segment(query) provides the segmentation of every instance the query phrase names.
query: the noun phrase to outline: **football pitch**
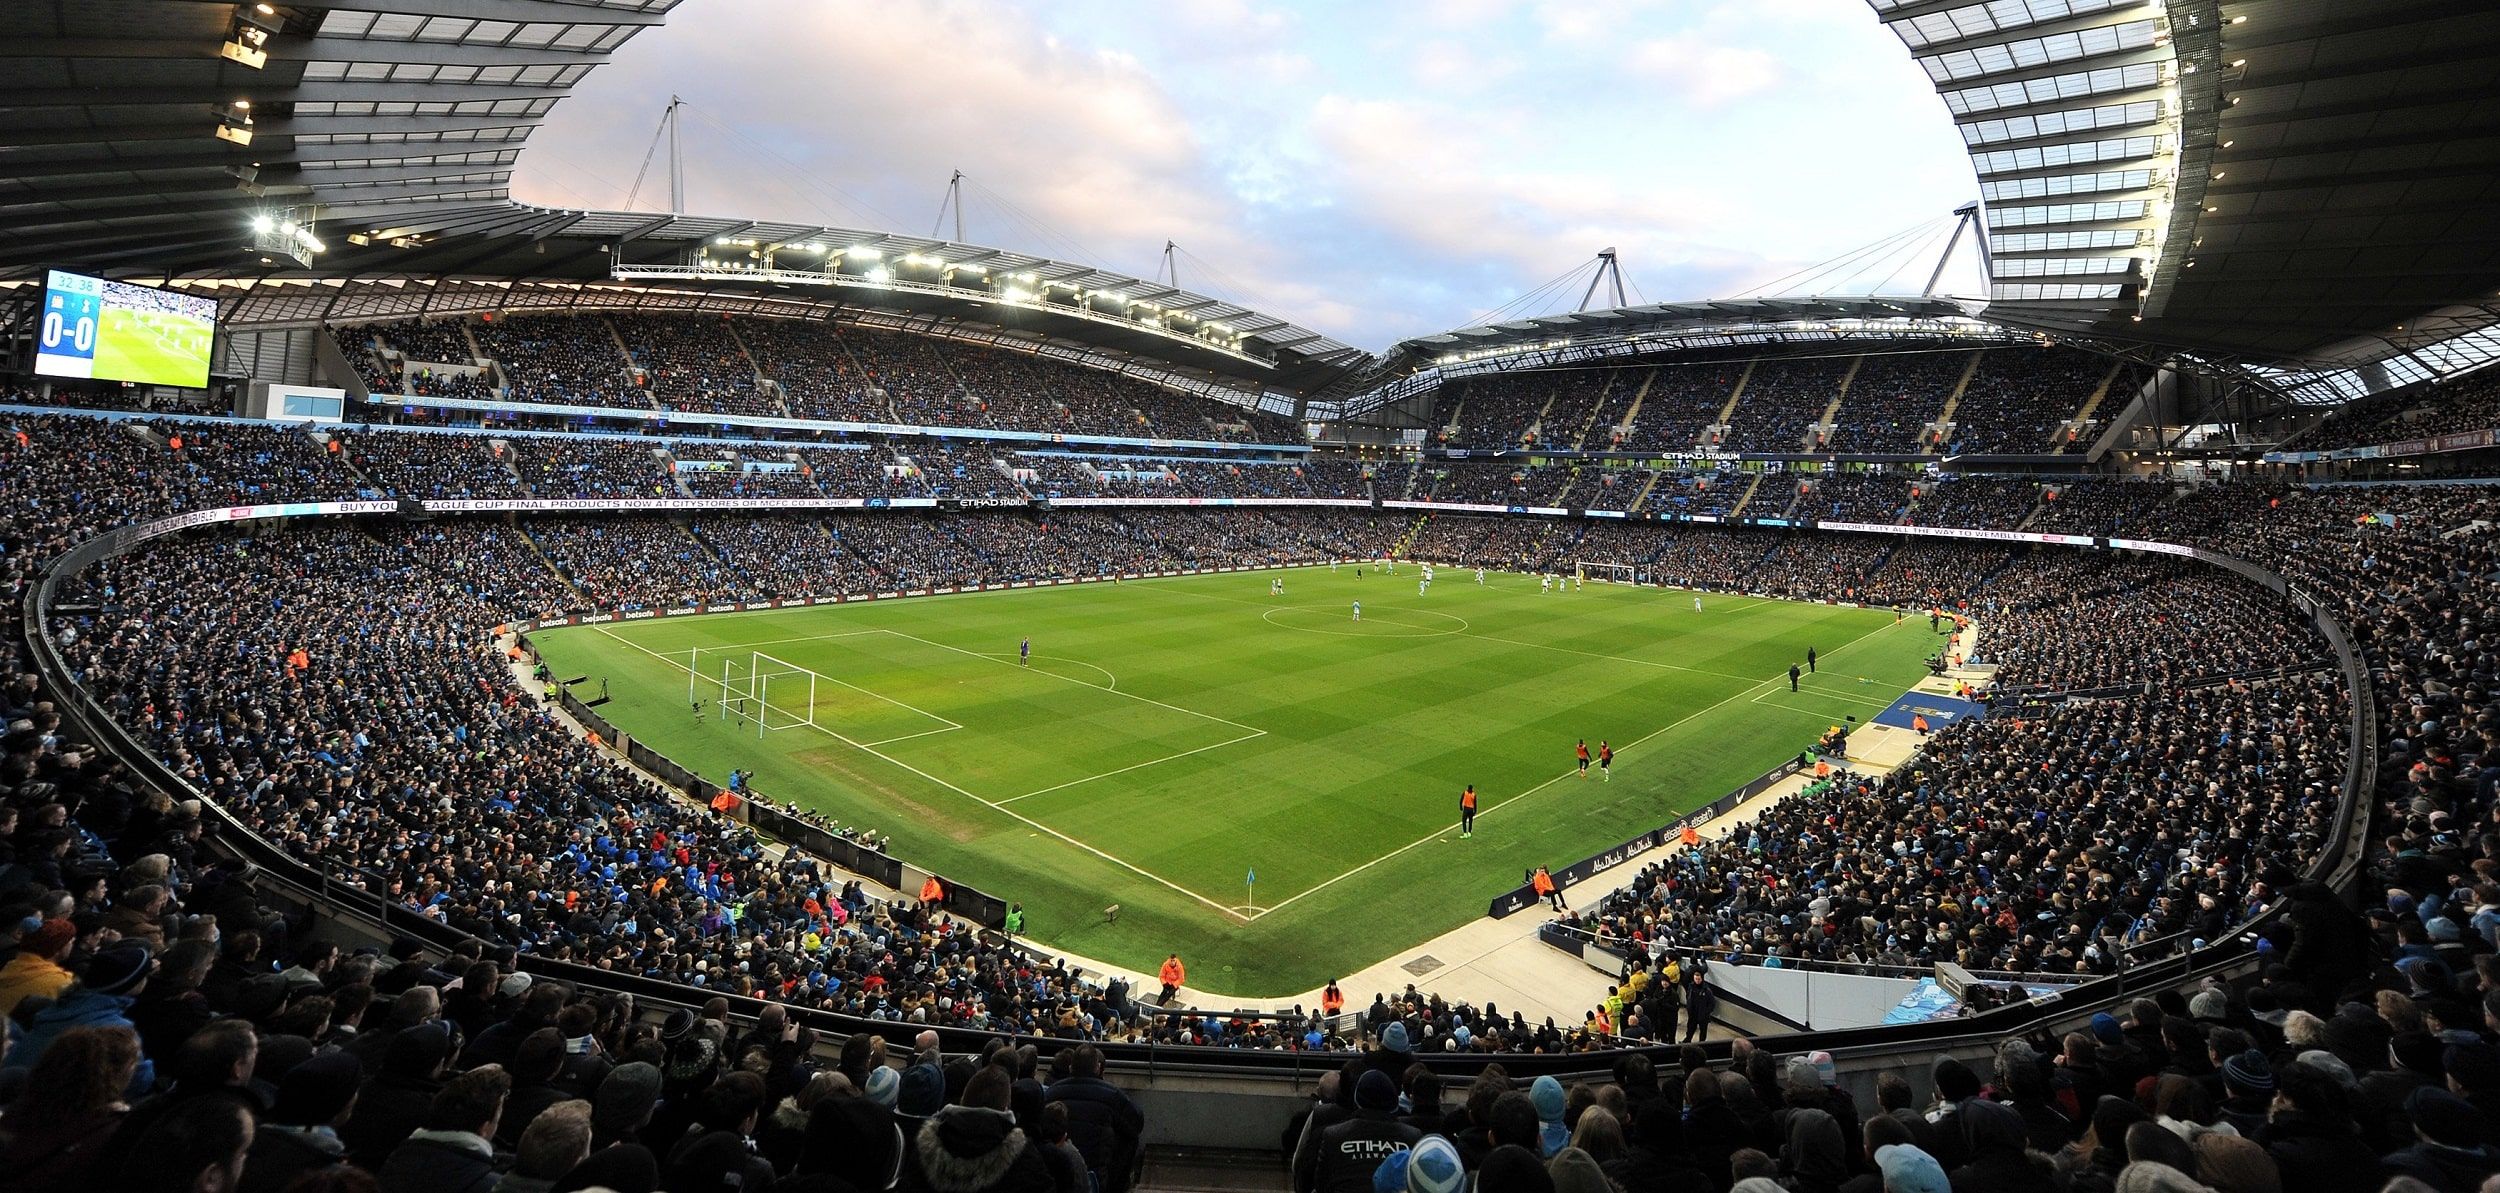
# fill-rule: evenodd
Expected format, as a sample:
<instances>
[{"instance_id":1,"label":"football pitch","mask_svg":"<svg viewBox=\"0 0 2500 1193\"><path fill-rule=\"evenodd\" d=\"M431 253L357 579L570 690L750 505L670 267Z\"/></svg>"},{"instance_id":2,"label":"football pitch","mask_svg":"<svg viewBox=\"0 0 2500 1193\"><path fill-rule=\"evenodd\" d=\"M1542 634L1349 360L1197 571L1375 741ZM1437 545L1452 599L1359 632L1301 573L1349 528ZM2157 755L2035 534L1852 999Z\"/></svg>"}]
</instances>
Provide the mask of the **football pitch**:
<instances>
[{"instance_id":1,"label":"football pitch","mask_svg":"<svg viewBox=\"0 0 2500 1193\"><path fill-rule=\"evenodd\" d=\"M1167 952L1181 951L1196 987L1243 996L1295 995L1478 917L1531 866L1567 864L1718 797L1799 751L1847 714L1867 721L1918 680L1937 642L1921 617L1898 622L1890 611L1711 595L1697 614L1689 592L1606 585L1544 595L1534 577L1443 569L1423 597L1411 563L1388 575L1347 565L1059 586L556 629L532 635L556 674L607 680L613 700L600 710L622 731L714 780L748 769L758 791L891 836L894 855L1025 906L1028 936L1045 945L1151 973ZM762 690L768 730L717 710L726 659L735 696ZM1615 746L1612 781L1576 777L1573 744ZM1471 782L1480 794L1477 832L1457 837L1458 793ZM1786 672L1812 646L1822 669L1791 694ZM690 710L688 659L697 660L704 716Z\"/></svg>"}]
</instances>

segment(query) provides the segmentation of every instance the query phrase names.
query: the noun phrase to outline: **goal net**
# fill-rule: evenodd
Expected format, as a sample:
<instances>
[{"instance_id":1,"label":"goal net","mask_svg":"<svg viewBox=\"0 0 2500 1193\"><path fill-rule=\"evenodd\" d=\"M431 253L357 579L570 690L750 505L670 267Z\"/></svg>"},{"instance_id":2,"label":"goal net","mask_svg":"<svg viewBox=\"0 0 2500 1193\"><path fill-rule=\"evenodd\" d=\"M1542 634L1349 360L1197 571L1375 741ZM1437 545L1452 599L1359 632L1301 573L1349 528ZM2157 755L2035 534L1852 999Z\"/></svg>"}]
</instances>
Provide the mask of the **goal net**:
<instances>
[{"instance_id":1,"label":"goal net","mask_svg":"<svg viewBox=\"0 0 2500 1193\"><path fill-rule=\"evenodd\" d=\"M820 673L760 651L716 650L708 654L696 647L689 660L689 701L700 708L707 701L724 723L752 725L759 737L768 731L816 725L817 687Z\"/></svg>"},{"instance_id":2,"label":"goal net","mask_svg":"<svg viewBox=\"0 0 2500 1193\"><path fill-rule=\"evenodd\" d=\"M1585 560L1574 560L1574 575L1592 581L1631 584L1639 584L1639 571L1635 565L1617 562Z\"/></svg>"}]
</instances>

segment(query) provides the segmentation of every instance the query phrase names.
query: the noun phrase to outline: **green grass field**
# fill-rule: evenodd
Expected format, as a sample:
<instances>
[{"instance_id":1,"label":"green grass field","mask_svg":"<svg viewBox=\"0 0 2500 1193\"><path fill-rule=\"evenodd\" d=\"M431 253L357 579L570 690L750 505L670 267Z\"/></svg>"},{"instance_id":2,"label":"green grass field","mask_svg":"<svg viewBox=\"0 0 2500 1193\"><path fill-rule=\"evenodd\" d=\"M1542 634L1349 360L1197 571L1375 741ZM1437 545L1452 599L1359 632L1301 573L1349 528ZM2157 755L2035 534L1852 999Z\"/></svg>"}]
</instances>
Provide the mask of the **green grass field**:
<instances>
[{"instance_id":1,"label":"green grass field","mask_svg":"<svg viewBox=\"0 0 2500 1193\"><path fill-rule=\"evenodd\" d=\"M206 386L214 328L199 320L171 313L108 307L102 311L95 355L95 376L195 388Z\"/></svg>"},{"instance_id":2,"label":"green grass field","mask_svg":"<svg viewBox=\"0 0 2500 1193\"><path fill-rule=\"evenodd\" d=\"M1530 865L1568 863L1715 798L1797 752L1844 714L1870 718L1916 681L1934 644L1922 618L1896 624L1891 612L1714 596L1696 613L1689 593L1591 584L1583 592L1540 595L1533 577L1446 570L1421 599L1410 564L1392 576L1319 568L1054 587L553 630L533 636L557 675L607 678L614 700L601 710L623 731L714 779L748 768L759 790L892 835L894 854L1025 905L1031 937L1074 953L1151 972L1167 951L1182 951L1195 986L1246 997L1302 993L1475 918ZM697 649L712 700L724 656L742 677L757 651L786 676L816 671L814 725L772 729L689 711L687 659ZM1573 742L1616 746L1613 781L1573 778ZM773 679L774 725L805 713L804 679ZM1457 839L1457 794L1472 781L1481 795L1477 833ZM1792 695L1785 671L1813 645L1822 671ZM1029 670L1014 659L1024 635L1035 645ZM1099 910L1116 901L1124 913L1107 926Z\"/></svg>"}]
</instances>

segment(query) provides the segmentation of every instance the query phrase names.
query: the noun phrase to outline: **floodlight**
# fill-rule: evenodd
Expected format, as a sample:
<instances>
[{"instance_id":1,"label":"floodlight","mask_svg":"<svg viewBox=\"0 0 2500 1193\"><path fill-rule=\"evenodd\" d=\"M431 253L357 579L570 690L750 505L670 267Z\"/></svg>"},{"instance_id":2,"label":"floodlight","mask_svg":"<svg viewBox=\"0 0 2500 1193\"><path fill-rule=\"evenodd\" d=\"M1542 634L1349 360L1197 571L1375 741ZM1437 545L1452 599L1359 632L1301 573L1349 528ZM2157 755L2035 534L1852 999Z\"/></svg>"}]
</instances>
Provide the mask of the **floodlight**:
<instances>
[{"instance_id":1,"label":"floodlight","mask_svg":"<svg viewBox=\"0 0 2500 1193\"><path fill-rule=\"evenodd\" d=\"M877 261L884 259L882 252L874 248L863 245L852 245L842 251L847 258L858 260Z\"/></svg>"},{"instance_id":2,"label":"floodlight","mask_svg":"<svg viewBox=\"0 0 2500 1193\"><path fill-rule=\"evenodd\" d=\"M892 280L891 270L881 264L871 268L865 272L865 279L875 283L886 283Z\"/></svg>"},{"instance_id":3,"label":"floodlight","mask_svg":"<svg viewBox=\"0 0 2500 1193\"><path fill-rule=\"evenodd\" d=\"M1002 291L1001 296L1004 300L1013 303L1021 303L1030 302L1035 296L1032 292L1019 286L1010 285Z\"/></svg>"}]
</instances>

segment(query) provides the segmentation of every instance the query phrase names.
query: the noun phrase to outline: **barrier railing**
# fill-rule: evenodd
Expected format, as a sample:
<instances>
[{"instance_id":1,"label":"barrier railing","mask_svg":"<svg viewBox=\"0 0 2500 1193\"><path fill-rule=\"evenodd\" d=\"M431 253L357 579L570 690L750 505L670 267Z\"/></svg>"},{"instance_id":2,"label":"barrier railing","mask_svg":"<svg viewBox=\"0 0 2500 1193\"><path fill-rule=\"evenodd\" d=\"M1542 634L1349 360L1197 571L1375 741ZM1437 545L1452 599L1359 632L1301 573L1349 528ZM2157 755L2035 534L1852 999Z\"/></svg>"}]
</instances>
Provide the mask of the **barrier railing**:
<instances>
[{"instance_id":1,"label":"barrier railing","mask_svg":"<svg viewBox=\"0 0 2500 1193\"><path fill-rule=\"evenodd\" d=\"M203 526L303 517L365 516L398 512L393 501L341 501L200 510L109 530L73 546L49 562L23 596L21 624L34 666L68 718L153 786L199 800L220 827L218 844L259 865L281 887L370 918L385 930L446 950L468 938L458 931L300 860L261 837L163 763L93 698L59 651L50 613L61 582L100 561L160 538ZM2284 912L2280 902L2203 949L2170 953L2050 995L1967 1018L1908 1025L1809 1032L1782 1037L1782 1050L1827 1050L1837 1054L1925 1056L2076 1018L2096 1008L2244 965L2253 949L2249 941ZM2175 544L1981 530L1837 525L1825 529L2142 550L2189 557L2236 572L2289 599L2312 616L2338 657L2353 701L2345 779L2329 842L2307 871L2315 879L2348 882L2363 860L2353 838L2369 802L2362 797L2375 761L2375 702L2366 667L2342 626L2322 604L2289 590L2277 574L2229 556ZM1242 1050L1152 1043L1106 1043L1110 1058L1152 1069L1184 1060L1192 1070L1300 1076L1327 1067L1292 1051ZM672 982L525 954L517 964L534 974L590 988L633 993L646 1006L689 1005L694 991ZM793 1007L793 1016L825 1032L880 1034L900 1044L924 1026L854 1018L813 1008ZM1591 1074L1586 1057L1504 1053L1497 1056L1514 1077ZM939 1027L944 1046L967 1051L1012 1031ZM1417 1059L1437 1071L1467 1074L1492 1056L1425 1054ZM729 995L734 1015L752 1016L764 1006L761 1000ZM1136 504L1204 505L1206 501L1137 499ZM635 509L636 502L617 501L610 508ZM1723 1057L1724 1042L1708 1048Z\"/></svg>"}]
</instances>

